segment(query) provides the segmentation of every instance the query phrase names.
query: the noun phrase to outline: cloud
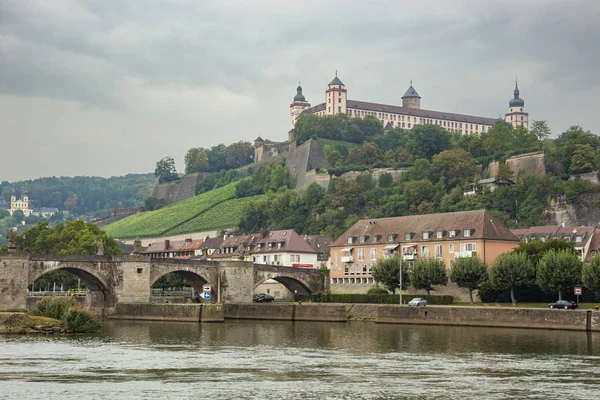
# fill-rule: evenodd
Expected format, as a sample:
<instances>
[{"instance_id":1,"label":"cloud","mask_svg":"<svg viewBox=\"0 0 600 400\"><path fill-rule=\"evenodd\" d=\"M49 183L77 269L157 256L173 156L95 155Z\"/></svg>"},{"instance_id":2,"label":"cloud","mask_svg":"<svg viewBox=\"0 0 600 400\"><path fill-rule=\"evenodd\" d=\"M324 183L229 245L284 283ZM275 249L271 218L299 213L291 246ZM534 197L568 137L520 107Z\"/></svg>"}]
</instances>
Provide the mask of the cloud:
<instances>
[{"instance_id":1,"label":"cloud","mask_svg":"<svg viewBox=\"0 0 600 400\"><path fill-rule=\"evenodd\" d=\"M25 179L43 175L114 174L152 170L156 160L168 153L181 164L187 148L265 137L283 141L288 129L288 107L299 79L311 104L323 102L325 86L338 68L352 99L396 104L412 78L426 108L494 117L506 112L516 75L532 119L546 119L556 134L575 123L600 133L594 106L600 92L596 69L600 62L597 46L600 30L594 16L600 14L600 1L434 1L412 2L382 1L253 1L202 2L177 0L166 3L156 0L126 2L44 0L3 2L0 6L0 129L3 145L20 146L27 137L28 167L3 171L1 179ZM10 151L5 162L19 163L19 153Z\"/></svg>"}]
</instances>

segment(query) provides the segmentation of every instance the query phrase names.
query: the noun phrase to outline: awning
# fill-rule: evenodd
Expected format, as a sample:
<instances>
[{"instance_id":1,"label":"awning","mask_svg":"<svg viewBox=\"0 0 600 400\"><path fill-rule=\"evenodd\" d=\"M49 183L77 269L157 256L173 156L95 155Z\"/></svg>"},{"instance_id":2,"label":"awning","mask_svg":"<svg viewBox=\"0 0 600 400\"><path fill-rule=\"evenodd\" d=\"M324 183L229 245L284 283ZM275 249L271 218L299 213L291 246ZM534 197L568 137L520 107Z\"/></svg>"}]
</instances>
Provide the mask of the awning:
<instances>
[{"instance_id":1,"label":"awning","mask_svg":"<svg viewBox=\"0 0 600 400\"><path fill-rule=\"evenodd\" d=\"M384 250L391 250L396 249L399 245L400 244L396 244L392 245L389 245L384 248Z\"/></svg>"},{"instance_id":2,"label":"awning","mask_svg":"<svg viewBox=\"0 0 600 400\"><path fill-rule=\"evenodd\" d=\"M351 247L347 248L343 248L342 247L341 252L348 252L352 250L353 248L354 247Z\"/></svg>"}]
</instances>

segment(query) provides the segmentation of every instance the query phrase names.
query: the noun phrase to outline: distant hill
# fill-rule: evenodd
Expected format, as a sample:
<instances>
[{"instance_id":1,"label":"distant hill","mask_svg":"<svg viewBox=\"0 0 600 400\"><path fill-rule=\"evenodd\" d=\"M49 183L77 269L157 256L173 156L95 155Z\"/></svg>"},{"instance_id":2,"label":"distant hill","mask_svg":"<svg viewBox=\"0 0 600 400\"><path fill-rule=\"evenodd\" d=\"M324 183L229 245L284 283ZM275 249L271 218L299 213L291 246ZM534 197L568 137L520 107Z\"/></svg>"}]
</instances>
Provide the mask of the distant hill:
<instances>
[{"instance_id":1,"label":"distant hill","mask_svg":"<svg viewBox=\"0 0 600 400\"><path fill-rule=\"evenodd\" d=\"M120 238L150 237L236 227L241 219L241 212L244 205L263 196L257 196L242 198L235 198L238 181L225 186L173 204L155 211L139 213L110 224L103 228L106 232L115 237Z\"/></svg>"}]
</instances>

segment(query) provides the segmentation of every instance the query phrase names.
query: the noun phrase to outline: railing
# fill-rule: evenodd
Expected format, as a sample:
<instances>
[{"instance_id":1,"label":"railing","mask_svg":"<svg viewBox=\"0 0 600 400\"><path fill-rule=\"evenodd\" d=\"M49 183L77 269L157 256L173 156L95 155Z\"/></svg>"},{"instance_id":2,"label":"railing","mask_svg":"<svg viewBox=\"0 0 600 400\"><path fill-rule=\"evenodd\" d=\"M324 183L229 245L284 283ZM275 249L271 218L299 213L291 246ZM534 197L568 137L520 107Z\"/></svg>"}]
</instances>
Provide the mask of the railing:
<instances>
[{"instance_id":1,"label":"railing","mask_svg":"<svg viewBox=\"0 0 600 400\"><path fill-rule=\"evenodd\" d=\"M28 297L41 297L62 296L87 296L87 289L70 289L66 291L28 291Z\"/></svg>"},{"instance_id":2,"label":"railing","mask_svg":"<svg viewBox=\"0 0 600 400\"><path fill-rule=\"evenodd\" d=\"M86 296L87 294L87 290L85 289L69 289L67 292L67 296Z\"/></svg>"},{"instance_id":3,"label":"railing","mask_svg":"<svg viewBox=\"0 0 600 400\"><path fill-rule=\"evenodd\" d=\"M186 290L178 291L165 291L158 289L152 289L151 292L151 296L154 297L181 297L192 298L193 296L193 292L191 291Z\"/></svg>"}]
</instances>

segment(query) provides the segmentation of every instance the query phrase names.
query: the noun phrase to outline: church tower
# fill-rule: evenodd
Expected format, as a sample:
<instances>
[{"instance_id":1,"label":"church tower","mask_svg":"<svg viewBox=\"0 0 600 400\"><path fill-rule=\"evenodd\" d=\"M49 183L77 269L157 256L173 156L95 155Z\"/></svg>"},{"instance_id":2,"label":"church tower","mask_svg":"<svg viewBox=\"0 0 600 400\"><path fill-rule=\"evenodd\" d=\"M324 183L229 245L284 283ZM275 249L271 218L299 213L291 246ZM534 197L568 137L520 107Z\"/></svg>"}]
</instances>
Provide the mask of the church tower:
<instances>
[{"instance_id":1,"label":"church tower","mask_svg":"<svg viewBox=\"0 0 600 400\"><path fill-rule=\"evenodd\" d=\"M407 89L402 98L402 107L409 108L420 109L420 100L421 98L412 85L412 81L411 79L409 88Z\"/></svg>"},{"instance_id":2,"label":"church tower","mask_svg":"<svg viewBox=\"0 0 600 400\"><path fill-rule=\"evenodd\" d=\"M13 190L11 194L11 198L10 213L12 216L12 212L15 208L16 210L16 192L13 188Z\"/></svg>"},{"instance_id":3,"label":"church tower","mask_svg":"<svg viewBox=\"0 0 600 400\"><path fill-rule=\"evenodd\" d=\"M326 90L326 94L325 113L328 115L333 115L347 112L347 91L344 84L338 77L336 70L336 74L334 78L328 85L328 89Z\"/></svg>"},{"instance_id":4,"label":"church tower","mask_svg":"<svg viewBox=\"0 0 600 400\"><path fill-rule=\"evenodd\" d=\"M518 82L516 79L515 83L514 98L509 101L509 112L505 114L505 121L510 124L515 128L518 126L523 126L528 129L528 113L524 111L524 100L519 97L520 93L518 86Z\"/></svg>"},{"instance_id":5,"label":"church tower","mask_svg":"<svg viewBox=\"0 0 600 400\"><path fill-rule=\"evenodd\" d=\"M306 101L305 97L302 93L302 88L299 83L297 90L297 94L294 96L293 101L290 106L290 115L291 129L293 129L295 125L297 119L304 110L310 108L310 104Z\"/></svg>"}]
</instances>

